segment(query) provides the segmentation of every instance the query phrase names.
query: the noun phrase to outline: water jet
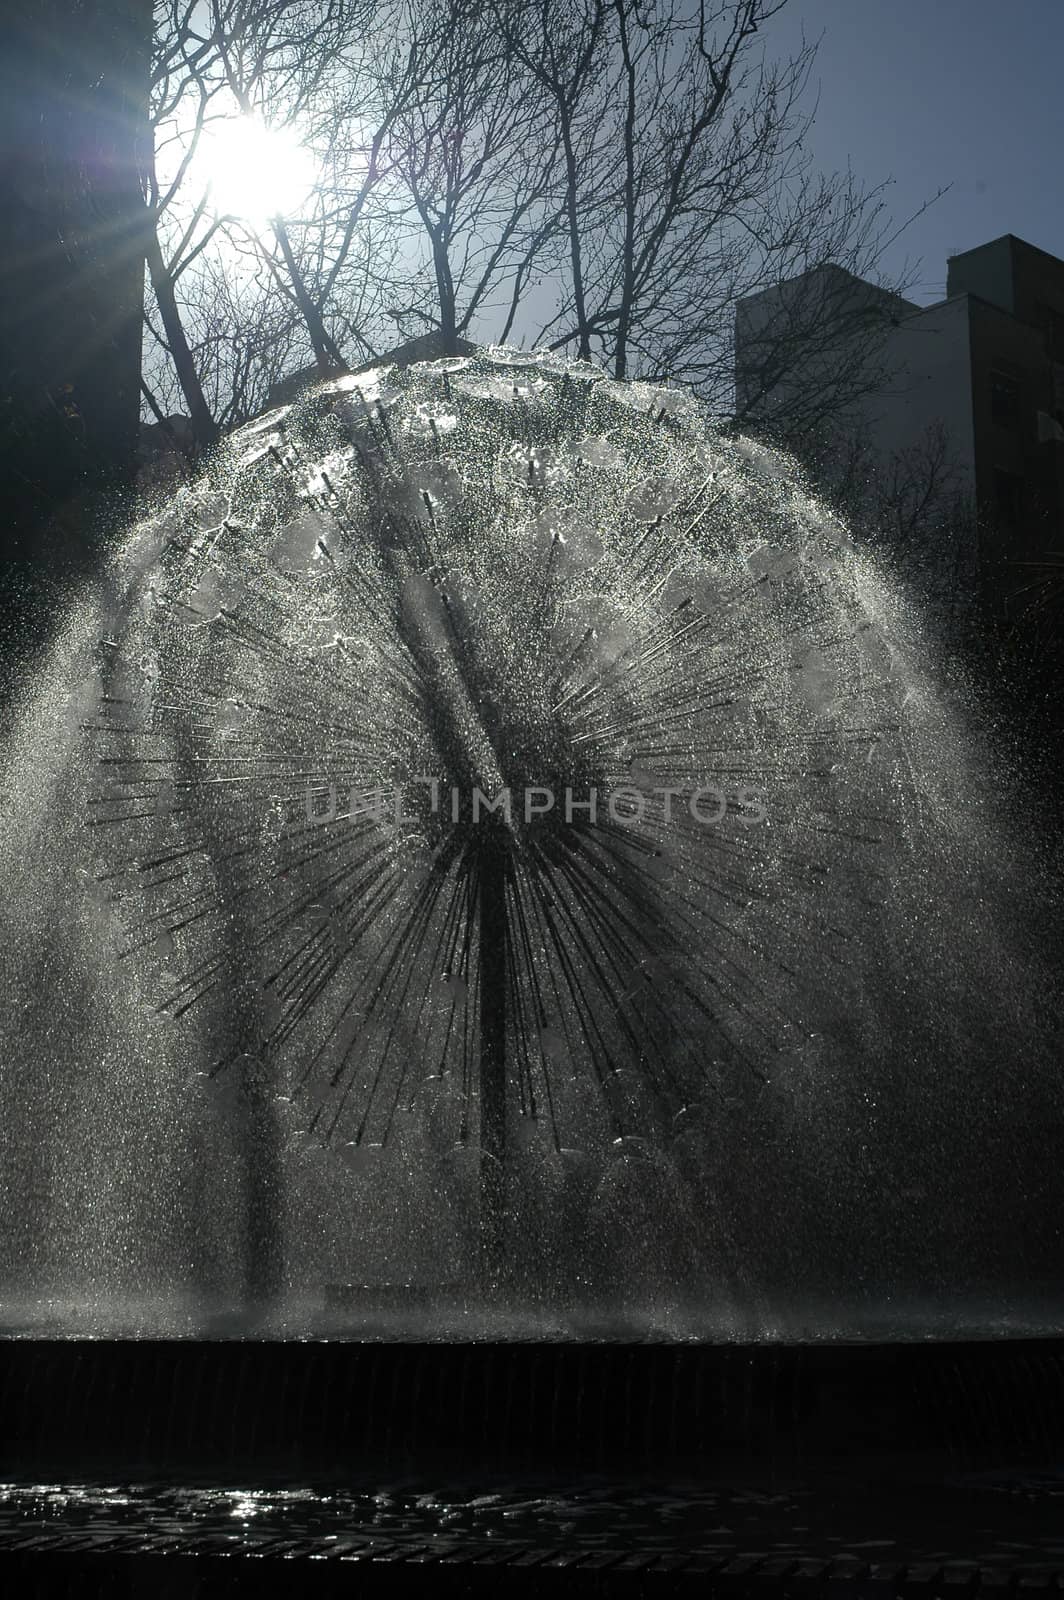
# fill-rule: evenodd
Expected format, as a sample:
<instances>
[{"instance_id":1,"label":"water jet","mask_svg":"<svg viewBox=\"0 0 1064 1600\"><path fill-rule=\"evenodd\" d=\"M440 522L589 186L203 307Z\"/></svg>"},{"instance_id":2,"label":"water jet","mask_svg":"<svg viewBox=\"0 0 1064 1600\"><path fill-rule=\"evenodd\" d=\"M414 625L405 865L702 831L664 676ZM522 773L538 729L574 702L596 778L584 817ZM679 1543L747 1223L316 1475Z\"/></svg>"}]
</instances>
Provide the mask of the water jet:
<instances>
[{"instance_id":1,"label":"water jet","mask_svg":"<svg viewBox=\"0 0 1064 1600\"><path fill-rule=\"evenodd\" d=\"M702 1467L723 1438L753 1437L746 1375L764 1373L772 1418L793 1414L775 1371L838 1358L845 1403L825 1402L822 1437L875 1410L871 1395L948 1381L947 1342L1057 1334L1060 1087L1050 1001L1058 900L1016 778L940 688L921 618L783 456L720 436L689 397L532 352L486 351L323 384L223 441L200 478L117 531L108 574L79 598L49 666L7 734L3 858L9 950L0 1151L9 1203L0 1230L0 1306L7 1331L37 1340L154 1340L167 1377L151 1406L157 1460L175 1471L159 1409L188 1399L190 1454L214 1450L207 1371L252 1373L249 1392L312 1391L320 1361L349 1421L365 1372L392 1397L373 1413L391 1437L426 1442L396 1397L432 1373L481 1399L443 1408L461 1438L487 1414L578 1440L651 1438L665 1460L689 1415ZM74 1413L81 1353L46 1357ZM559 1375L533 1409L534 1376L539 1359ZM707 1395L720 1392L738 1409L710 1422ZM277 1438L291 1439L293 1404L278 1402ZM236 1396L223 1408L238 1433L247 1421ZM868 1422L875 1450L898 1441ZM896 1356L928 1341L940 1356Z\"/></svg>"}]
</instances>

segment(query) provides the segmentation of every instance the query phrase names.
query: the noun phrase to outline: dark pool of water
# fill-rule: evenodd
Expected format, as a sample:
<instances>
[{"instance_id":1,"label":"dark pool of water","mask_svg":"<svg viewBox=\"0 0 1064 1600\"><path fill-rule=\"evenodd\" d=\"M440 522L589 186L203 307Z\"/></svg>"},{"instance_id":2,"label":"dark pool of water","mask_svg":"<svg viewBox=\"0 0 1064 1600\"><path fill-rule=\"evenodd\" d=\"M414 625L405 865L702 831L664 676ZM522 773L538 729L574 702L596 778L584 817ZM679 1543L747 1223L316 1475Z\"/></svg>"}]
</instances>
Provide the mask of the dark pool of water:
<instances>
[{"instance_id":1,"label":"dark pool of water","mask_svg":"<svg viewBox=\"0 0 1064 1600\"><path fill-rule=\"evenodd\" d=\"M977 1562L984 1565L1064 1564L1064 1468L1030 1473L1013 1467L959 1477L931 1486L903 1469L862 1471L851 1463L801 1482L727 1484L681 1481L665 1483L593 1474L568 1483L541 1476L507 1482L486 1477L445 1483L424 1479L264 1488L248 1483L165 1485L154 1484L8 1483L0 1485L0 1543L21 1532L141 1532L150 1536L199 1534L216 1549L221 1541L235 1552L281 1537L331 1544L368 1537L400 1544L477 1543L585 1551L640 1550L698 1555L849 1556L868 1561Z\"/></svg>"}]
</instances>

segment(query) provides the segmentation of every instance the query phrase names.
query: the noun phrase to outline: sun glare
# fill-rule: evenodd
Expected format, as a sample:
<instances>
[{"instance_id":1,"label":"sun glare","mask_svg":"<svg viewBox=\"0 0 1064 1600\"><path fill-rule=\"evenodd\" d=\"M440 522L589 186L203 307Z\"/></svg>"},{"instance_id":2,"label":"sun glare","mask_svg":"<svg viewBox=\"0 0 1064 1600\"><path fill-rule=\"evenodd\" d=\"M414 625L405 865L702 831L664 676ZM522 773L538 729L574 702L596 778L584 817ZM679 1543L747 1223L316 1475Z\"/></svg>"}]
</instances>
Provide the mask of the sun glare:
<instances>
[{"instance_id":1,"label":"sun glare","mask_svg":"<svg viewBox=\"0 0 1064 1600\"><path fill-rule=\"evenodd\" d=\"M210 185L213 208L220 214L232 215L254 224L262 224L273 218L298 216L314 188L314 159L291 130L270 129L256 118L235 116L215 124L204 133L197 161L204 178Z\"/></svg>"}]
</instances>

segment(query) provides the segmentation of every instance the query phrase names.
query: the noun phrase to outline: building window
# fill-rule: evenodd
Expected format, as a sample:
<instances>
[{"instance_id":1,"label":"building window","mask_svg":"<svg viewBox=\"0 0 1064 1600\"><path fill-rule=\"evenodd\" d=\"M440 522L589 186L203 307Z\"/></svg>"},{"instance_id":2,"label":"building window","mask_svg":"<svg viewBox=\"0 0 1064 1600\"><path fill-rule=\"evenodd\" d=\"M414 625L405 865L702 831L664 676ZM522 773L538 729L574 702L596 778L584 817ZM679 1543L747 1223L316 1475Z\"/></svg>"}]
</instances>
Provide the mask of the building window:
<instances>
[{"instance_id":1,"label":"building window","mask_svg":"<svg viewBox=\"0 0 1064 1600\"><path fill-rule=\"evenodd\" d=\"M1020 408L1020 395L1019 386L1016 380L997 372L991 372L990 380L991 417L994 423L1004 426L1014 426L1019 416Z\"/></svg>"},{"instance_id":2,"label":"building window","mask_svg":"<svg viewBox=\"0 0 1064 1600\"><path fill-rule=\"evenodd\" d=\"M994 494L996 518L1001 527L1015 529L1022 521L1024 505L1024 479L1017 474L997 467L994 473Z\"/></svg>"}]
</instances>

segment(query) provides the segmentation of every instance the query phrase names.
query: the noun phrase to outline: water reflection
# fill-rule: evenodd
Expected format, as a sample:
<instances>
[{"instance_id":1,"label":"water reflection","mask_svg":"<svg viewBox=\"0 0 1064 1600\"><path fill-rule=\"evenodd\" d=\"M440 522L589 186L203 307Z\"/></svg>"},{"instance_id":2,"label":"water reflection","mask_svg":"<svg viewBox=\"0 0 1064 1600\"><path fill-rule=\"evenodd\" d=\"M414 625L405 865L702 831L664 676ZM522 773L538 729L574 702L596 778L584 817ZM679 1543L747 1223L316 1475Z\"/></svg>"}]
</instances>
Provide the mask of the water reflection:
<instances>
[{"instance_id":1,"label":"water reflection","mask_svg":"<svg viewBox=\"0 0 1064 1600\"><path fill-rule=\"evenodd\" d=\"M467 1541L521 1549L546 1547L586 1553L619 1549L702 1557L716 1555L849 1557L869 1561L978 1562L984 1566L1064 1562L1064 1543L1058 1527L1064 1496L1064 1472L1025 1473L1017 1468L956 1477L931 1496L912 1472L867 1475L851 1463L845 1475L819 1474L794 1483L752 1482L737 1486L681 1481L665 1485L593 1475L569 1484L542 1477L433 1483L422 1479L276 1488L188 1485L0 1484L0 1545L25 1532L199 1535L207 1548L252 1549L280 1538L311 1543L321 1552L367 1540L421 1548Z\"/></svg>"}]
</instances>

